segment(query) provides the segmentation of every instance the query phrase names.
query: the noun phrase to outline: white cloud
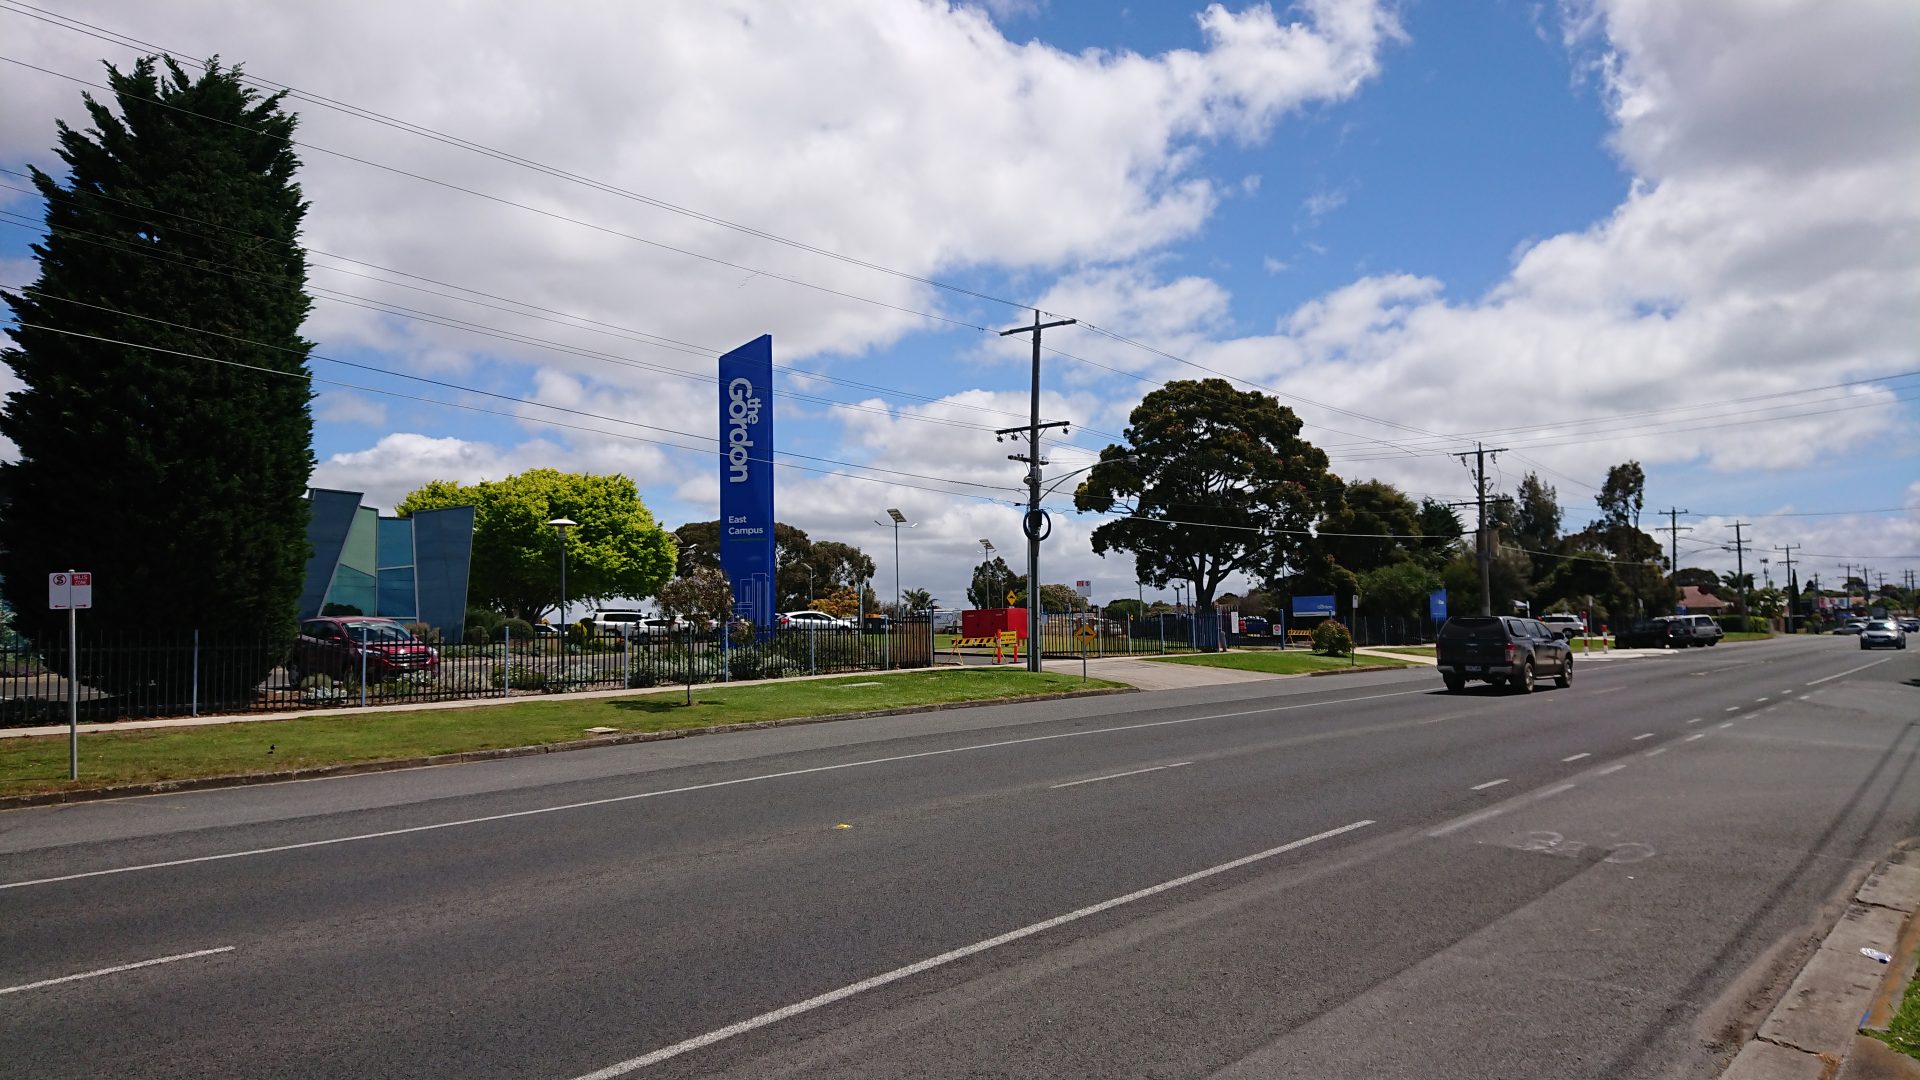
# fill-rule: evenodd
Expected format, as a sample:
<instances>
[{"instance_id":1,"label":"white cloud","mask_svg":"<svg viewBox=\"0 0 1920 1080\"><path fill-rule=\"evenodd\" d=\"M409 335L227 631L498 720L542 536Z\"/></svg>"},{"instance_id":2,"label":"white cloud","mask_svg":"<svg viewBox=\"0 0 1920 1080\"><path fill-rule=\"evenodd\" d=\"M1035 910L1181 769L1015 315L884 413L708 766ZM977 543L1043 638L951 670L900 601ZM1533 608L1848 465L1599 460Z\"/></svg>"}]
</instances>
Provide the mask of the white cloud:
<instances>
[{"instance_id":1,"label":"white cloud","mask_svg":"<svg viewBox=\"0 0 1920 1080\"><path fill-rule=\"evenodd\" d=\"M314 408L314 415L317 420L338 423L351 423L383 428L388 422L388 410L384 403L359 394L343 391L323 391L319 396Z\"/></svg>"}]
</instances>

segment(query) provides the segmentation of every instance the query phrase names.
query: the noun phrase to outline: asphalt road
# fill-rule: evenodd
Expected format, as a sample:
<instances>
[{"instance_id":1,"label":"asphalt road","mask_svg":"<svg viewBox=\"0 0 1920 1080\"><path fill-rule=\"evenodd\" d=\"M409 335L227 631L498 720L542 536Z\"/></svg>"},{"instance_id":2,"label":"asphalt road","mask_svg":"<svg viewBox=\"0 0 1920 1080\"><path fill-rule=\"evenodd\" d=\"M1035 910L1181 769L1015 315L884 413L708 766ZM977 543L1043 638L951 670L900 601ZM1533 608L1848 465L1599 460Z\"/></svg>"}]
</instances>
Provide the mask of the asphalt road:
<instances>
[{"instance_id":1,"label":"asphalt road","mask_svg":"<svg viewBox=\"0 0 1920 1080\"><path fill-rule=\"evenodd\" d=\"M1710 1077L1729 1057L1837 913L1842 894L1920 815L1920 655L1859 652L1850 639L1752 643L1578 668L1571 690L1444 695L1427 669L873 719L455 767L0 813L0 1077L918 1077Z\"/></svg>"}]
</instances>

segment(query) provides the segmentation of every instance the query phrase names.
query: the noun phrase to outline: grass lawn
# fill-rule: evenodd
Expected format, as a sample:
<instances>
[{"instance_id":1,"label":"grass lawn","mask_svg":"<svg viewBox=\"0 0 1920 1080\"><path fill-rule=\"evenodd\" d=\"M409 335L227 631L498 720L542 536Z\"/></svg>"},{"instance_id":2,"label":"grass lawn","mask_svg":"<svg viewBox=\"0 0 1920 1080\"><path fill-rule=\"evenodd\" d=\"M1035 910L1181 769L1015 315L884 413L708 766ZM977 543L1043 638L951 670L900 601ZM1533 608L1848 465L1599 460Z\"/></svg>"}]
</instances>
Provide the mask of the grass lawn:
<instances>
[{"instance_id":1,"label":"grass lawn","mask_svg":"<svg viewBox=\"0 0 1920 1080\"><path fill-rule=\"evenodd\" d=\"M1914 984L1909 983L1903 994L1898 1010L1890 1019L1886 1031L1869 1031L1865 1033L1884 1042L1894 1049L1911 1057L1920 1058L1920 993L1914 993Z\"/></svg>"},{"instance_id":2,"label":"grass lawn","mask_svg":"<svg viewBox=\"0 0 1920 1080\"><path fill-rule=\"evenodd\" d=\"M1726 642L1736 642L1770 640L1774 635L1767 632L1727 632L1722 639Z\"/></svg>"},{"instance_id":3,"label":"grass lawn","mask_svg":"<svg viewBox=\"0 0 1920 1080\"><path fill-rule=\"evenodd\" d=\"M1419 645L1417 646L1381 646L1369 647L1384 652L1423 657L1434 657L1436 646L1430 645Z\"/></svg>"},{"instance_id":4,"label":"grass lawn","mask_svg":"<svg viewBox=\"0 0 1920 1080\"><path fill-rule=\"evenodd\" d=\"M300 718L185 728L93 733L80 739L80 781L68 781L68 744L66 735L0 740L0 795L260 772L560 742L588 737L585 729L602 725L626 732L646 732L958 702L1015 699L1121 685L1064 674L985 668L777 683L731 688L711 684L694 687L694 706L687 707L685 690L612 698L567 699L563 696L499 706Z\"/></svg>"},{"instance_id":5,"label":"grass lawn","mask_svg":"<svg viewBox=\"0 0 1920 1080\"><path fill-rule=\"evenodd\" d=\"M1351 658L1323 656L1302 651L1262 651L1202 654L1190 656L1152 658L1157 662L1175 663L1225 668L1274 674L1297 674L1320 670L1348 668L1353 665ZM1410 662L1370 656L1359 659L1358 667L1411 667Z\"/></svg>"}]
</instances>

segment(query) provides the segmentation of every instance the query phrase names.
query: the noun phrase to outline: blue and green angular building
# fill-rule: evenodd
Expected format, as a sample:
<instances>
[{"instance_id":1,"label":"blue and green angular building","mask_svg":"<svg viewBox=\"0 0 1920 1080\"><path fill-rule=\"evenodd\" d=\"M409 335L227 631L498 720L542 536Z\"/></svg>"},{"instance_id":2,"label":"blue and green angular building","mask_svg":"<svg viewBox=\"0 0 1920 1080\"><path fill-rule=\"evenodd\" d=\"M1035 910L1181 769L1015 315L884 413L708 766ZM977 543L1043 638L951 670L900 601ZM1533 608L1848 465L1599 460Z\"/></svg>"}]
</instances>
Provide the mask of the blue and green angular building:
<instances>
[{"instance_id":1,"label":"blue and green angular building","mask_svg":"<svg viewBox=\"0 0 1920 1080\"><path fill-rule=\"evenodd\" d=\"M299 606L301 620L317 617L332 605L356 609L360 614L428 624L439 630L446 640L458 642L463 634L472 547L474 508L460 507L422 511L405 518L382 516L377 509L362 504L362 493L318 488L309 490L311 506L308 536L312 549Z\"/></svg>"}]
</instances>

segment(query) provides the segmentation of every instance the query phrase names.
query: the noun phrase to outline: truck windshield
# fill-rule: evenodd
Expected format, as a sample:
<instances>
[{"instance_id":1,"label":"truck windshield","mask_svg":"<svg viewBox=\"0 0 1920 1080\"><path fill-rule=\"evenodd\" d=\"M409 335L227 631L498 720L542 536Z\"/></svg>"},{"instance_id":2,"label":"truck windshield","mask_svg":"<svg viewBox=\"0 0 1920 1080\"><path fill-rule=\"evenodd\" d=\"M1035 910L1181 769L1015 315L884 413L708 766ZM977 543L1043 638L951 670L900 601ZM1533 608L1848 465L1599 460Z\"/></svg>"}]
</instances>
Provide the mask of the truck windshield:
<instances>
[{"instance_id":1,"label":"truck windshield","mask_svg":"<svg viewBox=\"0 0 1920 1080\"><path fill-rule=\"evenodd\" d=\"M1451 619L1443 626L1439 636L1445 640L1462 640L1501 641L1505 639L1505 634L1498 620L1490 617L1485 618L1461 619Z\"/></svg>"}]
</instances>

